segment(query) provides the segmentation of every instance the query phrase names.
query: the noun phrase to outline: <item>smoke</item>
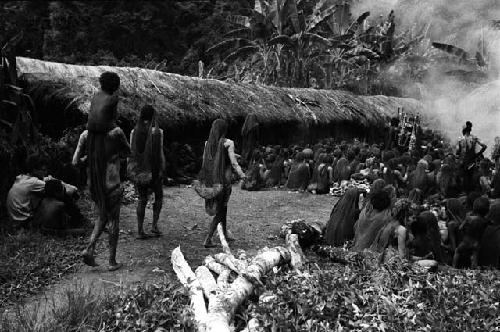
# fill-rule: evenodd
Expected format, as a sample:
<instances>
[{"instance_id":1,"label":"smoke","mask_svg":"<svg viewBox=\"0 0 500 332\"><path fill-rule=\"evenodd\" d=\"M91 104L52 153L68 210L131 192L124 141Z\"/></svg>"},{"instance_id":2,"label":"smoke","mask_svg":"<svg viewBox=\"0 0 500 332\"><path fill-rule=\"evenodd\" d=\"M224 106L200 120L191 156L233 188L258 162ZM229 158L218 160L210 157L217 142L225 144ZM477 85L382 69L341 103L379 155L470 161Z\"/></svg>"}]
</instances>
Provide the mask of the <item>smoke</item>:
<instances>
[{"instance_id":1,"label":"smoke","mask_svg":"<svg viewBox=\"0 0 500 332\"><path fill-rule=\"evenodd\" d=\"M391 10L394 10L397 21L397 32L411 30L417 33L426 32L427 43L435 41L454 45L467 51L472 59L478 51L488 60L488 66L484 68L465 67L452 60L446 63L430 62L423 84L419 84L420 98L425 107L424 117L432 128L438 129L452 142L456 142L466 121L473 122L473 134L477 136L491 148L495 137L500 135L500 31L491 28L491 21L500 19L500 11L499 0L353 0L351 9L354 16L370 10L370 24L377 24L381 14L385 19ZM445 75L445 71L454 69L483 72L489 82L484 84L467 84L456 78ZM427 48L426 54L444 55L443 51ZM404 82L409 90L415 87L415 82Z\"/></svg>"}]
</instances>

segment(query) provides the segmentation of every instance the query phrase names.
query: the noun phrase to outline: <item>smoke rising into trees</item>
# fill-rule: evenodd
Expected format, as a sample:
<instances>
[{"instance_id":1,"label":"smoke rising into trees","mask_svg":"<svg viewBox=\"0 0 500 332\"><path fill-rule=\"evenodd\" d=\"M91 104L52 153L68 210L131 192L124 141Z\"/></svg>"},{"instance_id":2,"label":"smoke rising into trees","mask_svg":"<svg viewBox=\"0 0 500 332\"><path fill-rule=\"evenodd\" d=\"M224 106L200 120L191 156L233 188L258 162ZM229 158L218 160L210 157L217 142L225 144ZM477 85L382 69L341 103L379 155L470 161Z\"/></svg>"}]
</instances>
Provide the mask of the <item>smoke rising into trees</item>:
<instances>
[{"instance_id":1,"label":"smoke rising into trees","mask_svg":"<svg viewBox=\"0 0 500 332\"><path fill-rule=\"evenodd\" d=\"M500 135L500 28L494 26L493 22L500 19L500 7L497 0L355 0L352 9L354 15L367 11L372 13L371 17L376 18L380 15L385 15L393 8L397 19L397 31L412 30L425 33L421 54L433 59L426 64L426 75L419 83L409 80L405 82L408 86L417 87L421 98L425 105L425 111L430 124L439 129L453 142L461 135L462 127L468 119L474 123L473 134L478 135L491 149L495 136ZM466 61L447 54L443 51L431 47L431 42L437 42L453 45L467 52ZM478 65L477 57L485 58L485 66ZM452 72L459 75L449 75Z\"/></svg>"}]
</instances>

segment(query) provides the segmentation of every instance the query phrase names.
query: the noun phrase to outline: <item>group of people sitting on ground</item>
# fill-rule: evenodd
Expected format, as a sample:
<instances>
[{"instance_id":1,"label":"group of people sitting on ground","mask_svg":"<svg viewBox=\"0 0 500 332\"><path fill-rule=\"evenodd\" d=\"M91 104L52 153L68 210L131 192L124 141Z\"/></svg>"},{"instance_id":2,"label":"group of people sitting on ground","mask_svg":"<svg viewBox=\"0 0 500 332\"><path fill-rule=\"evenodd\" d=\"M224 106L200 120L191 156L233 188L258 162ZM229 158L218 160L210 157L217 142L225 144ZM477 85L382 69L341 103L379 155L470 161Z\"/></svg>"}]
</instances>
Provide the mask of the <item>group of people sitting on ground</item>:
<instances>
[{"instance_id":1,"label":"group of people sitting on ground","mask_svg":"<svg viewBox=\"0 0 500 332\"><path fill-rule=\"evenodd\" d=\"M6 205L9 218L12 224L20 227L24 229L39 229L44 233L55 235L80 235L84 234L84 218L76 204L79 197L78 192L76 187L58 180L47 174L47 169L46 164L39 154L33 154L27 157L25 172L17 176L7 195Z\"/></svg>"},{"instance_id":2,"label":"group of people sitting on ground","mask_svg":"<svg viewBox=\"0 0 500 332\"><path fill-rule=\"evenodd\" d=\"M353 187L349 188L333 208L325 233L326 244L341 246L352 240L352 249L360 251L368 249L382 254L383 259L399 258L422 262L427 260L460 268L466 267L473 268L481 267L500 268L500 173L497 147L492 154L494 162L482 156L487 147L471 134L472 123L468 122L465 127L457 151L438 140L432 140L414 151L401 153L397 149L381 151L377 148L371 151L365 147L357 149L359 142L354 142L346 148L354 157L341 156L337 164L332 166L337 174L343 169L352 167L347 173L352 178L362 175L372 182L370 190L366 191ZM346 166L337 167L342 158Z\"/></svg>"}]
</instances>

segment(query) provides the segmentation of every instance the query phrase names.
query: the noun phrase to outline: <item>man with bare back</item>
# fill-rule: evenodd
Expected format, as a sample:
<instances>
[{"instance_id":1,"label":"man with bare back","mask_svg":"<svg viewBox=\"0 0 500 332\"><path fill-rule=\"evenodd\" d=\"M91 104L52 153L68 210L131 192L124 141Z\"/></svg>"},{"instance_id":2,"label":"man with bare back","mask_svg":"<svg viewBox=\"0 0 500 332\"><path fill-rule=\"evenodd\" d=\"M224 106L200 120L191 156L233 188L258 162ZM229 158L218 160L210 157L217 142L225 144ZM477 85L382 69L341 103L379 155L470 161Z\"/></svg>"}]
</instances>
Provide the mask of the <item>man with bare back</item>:
<instances>
[{"instance_id":1,"label":"man with bare back","mask_svg":"<svg viewBox=\"0 0 500 332\"><path fill-rule=\"evenodd\" d=\"M109 270L113 271L118 269L123 265L116 262L116 252L119 234L119 217L123 190L120 177L120 160L130 155L130 147L123 131L116 124L118 97L116 93L121 83L117 73L105 72L100 77L101 88L92 99L87 128L81 135L73 159L73 164L77 164L86 159L87 164L89 188L92 200L96 203L99 213L98 219L95 224L89 244L82 254L84 263L90 266L97 266L94 256L96 243L103 231L108 224L109 236Z\"/></svg>"}]
</instances>

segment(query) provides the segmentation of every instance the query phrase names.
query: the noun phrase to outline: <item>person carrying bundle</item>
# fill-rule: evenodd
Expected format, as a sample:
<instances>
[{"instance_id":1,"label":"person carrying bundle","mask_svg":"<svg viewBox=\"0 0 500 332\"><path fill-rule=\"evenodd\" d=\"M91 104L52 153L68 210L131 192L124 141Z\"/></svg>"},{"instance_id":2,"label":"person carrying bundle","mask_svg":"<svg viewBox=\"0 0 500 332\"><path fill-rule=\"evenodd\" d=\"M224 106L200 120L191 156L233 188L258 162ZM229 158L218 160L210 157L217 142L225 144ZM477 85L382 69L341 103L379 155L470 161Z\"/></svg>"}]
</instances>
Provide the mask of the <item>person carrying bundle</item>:
<instances>
[{"instance_id":1,"label":"person carrying bundle","mask_svg":"<svg viewBox=\"0 0 500 332\"><path fill-rule=\"evenodd\" d=\"M154 192L153 215L151 233L157 235L161 235L158 225L159 216L162 208L163 194L162 180L165 167L165 158L163 150L163 130L159 128L155 118L155 110L151 105L147 105L142 108L139 120L130 135L131 156L128 161L128 175L135 185L136 191L139 198L136 213L137 213L138 239L144 239L148 237L143 228L146 207L150 190Z\"/></svg>"},{"instance_id":2,"label":"person carrying bundle","mask_svg":"<svg viewBox=\"0 0 500 332\"><path fill-rule=\"evenodd\" d=\"M212 241L213 235L219 223L221 223L224 234L228 241L235 241L227 235L227 213L228 203L232 190L231 180L233 168L240 178L244 179L245 175L242 171L236 159L234 151L234 142L226 137L227 129L227 122L221 119L218 119L213 122L208 139L205 144L202 167L199 177L200 182L194 186L196 191L205 201L205 210L210 216L214 216L204 243L205 248L210 248L215 247Z\"/></svg>"},{"instance_id":3,"label":"person carrying bundle","mask_svg":"<svg viewBox=\"0 0 500 332\"><path fill-rule=\"evenodd\" d=\"M123 266L115 260L119 234L119 218L123 189L121 185L120 170L121 159L130 156L130 147L122 129L116 125L118 97L116 93L120 84L119 76L115 73L105 72L99 78L101 88L92 99L89 114L87 129L80 136L73 158L73 166L85 160L87 161L88 181L91 198L97 206L99 216L86 249L82 253L83 261L86 265L97 266L94 256L96 244L106 225L109 224L109 270L113 271Z\"/></svg>"}]
</instances>

